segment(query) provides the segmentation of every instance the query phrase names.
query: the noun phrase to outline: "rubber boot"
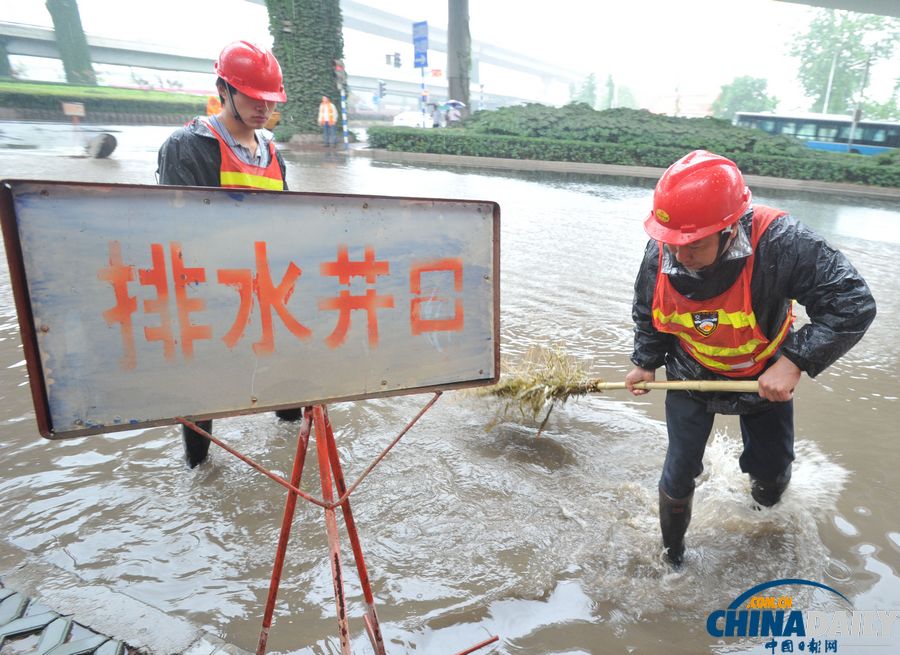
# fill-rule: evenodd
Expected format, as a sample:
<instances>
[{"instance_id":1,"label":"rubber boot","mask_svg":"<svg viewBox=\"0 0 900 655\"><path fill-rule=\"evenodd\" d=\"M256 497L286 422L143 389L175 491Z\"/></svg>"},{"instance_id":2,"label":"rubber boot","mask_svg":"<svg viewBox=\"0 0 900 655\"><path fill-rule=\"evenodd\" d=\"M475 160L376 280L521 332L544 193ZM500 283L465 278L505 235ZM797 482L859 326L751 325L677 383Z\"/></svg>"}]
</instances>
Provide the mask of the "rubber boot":
<instances>
[{"instance_id":1,"label":"rubber boot","mask_svg":"<svg viewBox=\"0 0 900 655\"><path fill-rule=\"evenodd\" d=\"M751 495L755 502L764 507L771 507L779 502L790 481L790 474L786 478L782 478L775 480L761 480L750 476L751 488Z\"/></svg>"},{"instance_id":2,"label":"rubber boot","mask_svg":"<svg viewBox=\"0 0 900 655\"><path fill-rule=\"evenodd\" d=\"M182 430L183 442L186 464L192 469L204 461L207 456L211 442L206 438L187 426L182 425ZM212 434L212 420L203 420L199 421L195 421L196 425L208 433Z\"/></svg>"},{"instance_id":3,"label":"rubber boot","mask_svg":"<svg viewBox=\"0 0 900 655\"><path fill-rule=\"evenodd\" d=\"M666 550L666 557L675 569L680 569L683 563L685 546L684 537L691 519L693 492L684 498L678 499L673 499L660 488L659 493L659 507L660 523L664 546Z\"/></svg>"},{"instance_id":4,"label":"rubber boot","mask_svg":"<svg viewBox=\"0 0 900 655\"><path fill-rule=\"evenodd\" d=\"M275 413L277 418L286 421L292 421L301 420L303 408L298 406L297 408L293 408L278 410Z\"/></svg>"}]
</instances>

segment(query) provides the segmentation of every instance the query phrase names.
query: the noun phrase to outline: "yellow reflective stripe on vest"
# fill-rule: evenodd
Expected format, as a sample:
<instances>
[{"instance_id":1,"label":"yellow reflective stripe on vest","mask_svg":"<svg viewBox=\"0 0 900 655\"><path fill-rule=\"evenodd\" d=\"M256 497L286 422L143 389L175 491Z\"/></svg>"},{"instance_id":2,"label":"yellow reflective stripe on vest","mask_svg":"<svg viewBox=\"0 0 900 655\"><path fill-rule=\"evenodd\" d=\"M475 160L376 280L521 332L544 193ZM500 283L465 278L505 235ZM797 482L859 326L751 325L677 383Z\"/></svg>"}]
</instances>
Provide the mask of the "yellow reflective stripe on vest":
<instances>
[{"instance_id":1,"label":"yellow reflective stripe on vest","mask_svg":"<svg viewBox=\"0 0 900 655\"><path fill-rule=\"evenodd\" d=\"M711 369L723 371L732 371L747 368L761 361L766 361L783 342L793 322L793 314L789 311L787 316L775 338L759 353L743 362L732 364L727 364L713 357L733 357L743 355L753 351L760 341L754 339L738 348L711 348L700 342L695 341L688 335L684 333L676 333L677 337L683 340L685 346L700 363Z\"/></svg>"},{"instance_id":2,"label":"yellow reflective stripe on vest","mask_svg":"<svg viewBox=\"0 0 900 655\"><path fill-rule=\"evenodd\" d=\"M756 339L751 339L737 347L719 347L711 346L701 341L695 341L689 334L678 332L676 336L686 342L691 350L707 355L717 357L736 357L744 355L752 354L762 341Z\"/></svg>"},{"instance_id":3,"label":"yellow reflective stripe on vest","mask_svg":"<svg viewBox=\"0 0 900 655\"><path fill-rule=\"evenodd\" d=\"M754 313L747 314L741 311L729 312L719 309L718 312L718 321L720 325L730 325L736 328L742 328L747 327L752 328L756 326L756 319ZM662 324L666 325L670 323L693 329L694 325L692 313L681 313L673 312L667 315L663 314L660 309L653 309L653 317Z\"/></svg>"},{"instance_id":4,"label":"yellow reflective stripe on vest","mask_svg":"<svg viewBox=\"0 0 900 655\"><path fill-rule=\"evenodd\" d=\"M690 354L699 362L703 365L713 370L728 371L741 368L746 368L755 363L751 360L739 365L729 365L712 358L706 357L694 351Z\"/></svg>"},{"instance_id":5,"label":"yellow reflective stripe on vest","mask_svg":"<svg viewBox=\"0 0 900 655\"><path fill-rule=\"evenodd\" d=\"M769 358L774 352L784 341L793 321L792 309L789 309L785 320L777 335L763 351L756 356L756 361L763 361Z\"/></svg>"},{"instance_id":6,"label":"yellow reflective stripe on vest","mask_svg":"<svg viewBox=\"0 0 900 655\"><path fill-rule=\"evenodd\" d=\"M283 190L284 187L283 180L270 178L264 176L232 171L222 171L220 174L220 182L222 187L245 187L269 190Z\"/></svg>"}]
</instances>

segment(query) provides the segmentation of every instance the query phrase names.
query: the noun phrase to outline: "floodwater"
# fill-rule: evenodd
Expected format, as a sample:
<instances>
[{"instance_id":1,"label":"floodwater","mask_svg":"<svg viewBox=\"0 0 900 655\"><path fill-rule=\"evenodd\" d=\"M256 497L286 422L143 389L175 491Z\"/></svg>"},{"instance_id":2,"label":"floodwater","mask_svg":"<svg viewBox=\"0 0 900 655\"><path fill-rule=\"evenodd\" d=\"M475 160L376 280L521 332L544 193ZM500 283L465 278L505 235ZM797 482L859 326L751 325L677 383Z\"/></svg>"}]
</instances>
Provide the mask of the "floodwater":
<instances>
[{"instance_id":1,"label":"floodwater","mask_svg":"<svg viewBox=\"0 0 900 655\"><path fill-rule=\"evenodd\" d=\"M878 302L879 315L863 342L814 381L804 377L796 393L797 453L793 481L781 504L772 510L752 510L747 481L737 467L740 439L736 419L718 417L696 496L685 569L675 574L662 562L656 506L657 482L666 444L661 391L634 401L622 391L574 400L553 412L540 438L532 419L511 415L489 430L500 408L494 401L463 392L445 393L351 497L389 653L455 653L496 634L501 640L479 652L512 654L649 653L769 653L762 638L714 638L706 632L706 617L752 587L773 580L805 578L844 593L856 611L900 611L900 430L900 281L900 206L883 201L776 193L759 189L755 200L788 209L844 251L867 279ZM0 285L0 537L45 561L191 622L246 650L255 650L284 502L283 489L215 446L208 462L191 472L182 465L179 429L165 427L53 442L37 436L6 267ZM630 368L632 285L646 238L640 225L653 193L647 182L383 164L365 158L286 153L293 190L489 200L501 204L501 346L504 360L515 363L533 346L557 346L578 360L590 376L619 381ZM322 510L300 500L268 649L284 653L338 653L337 626ZM0 125L0 143L22 138L17 149L0 148L0 176L152 184L156 148L170 128L122 128L118 150L107 161L76 158L79 137L57 128L34 150L13 126ZM333 405L329 408L348 482L353 481L429 399L427 395ZM289 476L298 427L268 414L216 421L216 435L285 477ZM363 601L351 557L344 557L354 653L371 652L362 624ZM900 620L887 636L833 637L837 653L900 652ZM830 592L795 585L771 591L793 597L793 609L837 612ZM302 486L318 496L315 449L311 446Z\"/></svg>"}]
</instances>

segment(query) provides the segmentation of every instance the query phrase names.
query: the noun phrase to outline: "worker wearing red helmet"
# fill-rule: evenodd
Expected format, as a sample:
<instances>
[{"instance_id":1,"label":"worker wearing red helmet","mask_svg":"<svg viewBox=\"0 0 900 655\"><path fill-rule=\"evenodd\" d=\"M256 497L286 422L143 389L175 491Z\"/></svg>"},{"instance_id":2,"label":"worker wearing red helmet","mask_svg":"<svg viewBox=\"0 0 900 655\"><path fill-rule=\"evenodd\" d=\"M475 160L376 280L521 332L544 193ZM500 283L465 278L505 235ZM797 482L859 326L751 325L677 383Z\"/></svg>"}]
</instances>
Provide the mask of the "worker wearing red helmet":
<instances>
[{"instance_id":1,"label":"worker wearing red helmet","mask_svg":"<svg viewBox=\"0 0 900 655\"><path fill-rule=\"evenodd\" d=\"M216 85L221 105L218 113L210 116L199 116L171 135L159 150L157 175L160 184L252 188L284 190L285 164L280 154L262 130L274 112L277 103L286 101L280 66L272 52L244 41L238 41L225 46L215 63Z\"/></svg>"},{"instance_id":2,"label":"worker wearing red helmet","mask_svg":"<svg viewBox=\"0 0 900 655\"><path fill-rule=\"evenodd\" d=\"M668 447L659 486L660 521L666 557L677 569L684 561L684 538L691 516L695 479L703 470L702 459L716 413L739 415L743 446L739 462L742 471L749 474L752 499L761 507L777 504L789 483L794 456L793 393L804 371L812 378L836 361L860 340L875 316L875 302L864 280L843 254L786 212L752 203L752 195L734 161L699 149L683 157L667 169L656 184L652 210L644 222L649 241L636 281L633 314L635 325L632 361L635 366L626 377L626 385L635 396L648 393L633 386L637 381L654 381L657 367L665 366L667 379L759 379L759 394L667 391L666 404ZM793 300L805 306L810 322L796 331L793 324Z\"/></svg>"},{"instance_id":3,"label":"worker wearing red helmet","mask_svg":"<svg viewBox=\"0 0 900 655\"><path fill-rule=\"evenodd\" d=\"M159 184L277 190L287 190L284 159L263 130L278 104L286 100L280 64L270 51L244 41L237 41L224 46L215 64L216 86L221 104L219 111L211 116L198 116L170 136L159 149L157 175ZM191 469L207 457L210 441L185 426L183 432L186 460ZM300 408L275 412L281 418L292 420L300 417ZM198 421L197 425L208 432L212 432L212 421Z\"/></svg>"}]
</instances>

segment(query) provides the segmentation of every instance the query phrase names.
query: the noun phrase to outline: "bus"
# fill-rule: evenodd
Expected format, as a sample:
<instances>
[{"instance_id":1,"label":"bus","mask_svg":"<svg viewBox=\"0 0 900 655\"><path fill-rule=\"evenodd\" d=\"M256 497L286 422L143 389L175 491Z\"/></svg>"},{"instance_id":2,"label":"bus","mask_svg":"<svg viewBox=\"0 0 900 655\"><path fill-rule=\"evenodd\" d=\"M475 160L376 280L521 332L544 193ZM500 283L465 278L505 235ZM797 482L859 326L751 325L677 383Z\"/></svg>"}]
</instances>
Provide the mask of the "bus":
<instances>
[{"instance_id":1,"label":"bus","mask_svg":"<svg viewBox=\"0 0 900 655\"><path fill-rule=\"evenodd\" d=\"M838 152L847 152L866 155L874 155L900 147L900 122L869 120L859 120L855 125L852 116L828 114L779 114L767 112L736 112L732 123L737 126L759 129L771 134L790 136L804 141L808 147Z\"/></svg>"}]
</instances>

